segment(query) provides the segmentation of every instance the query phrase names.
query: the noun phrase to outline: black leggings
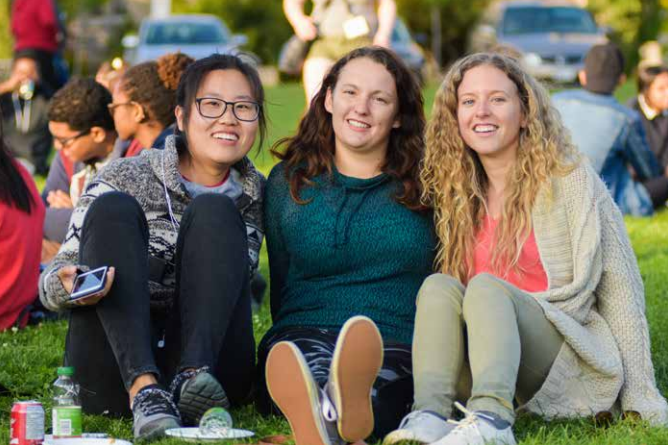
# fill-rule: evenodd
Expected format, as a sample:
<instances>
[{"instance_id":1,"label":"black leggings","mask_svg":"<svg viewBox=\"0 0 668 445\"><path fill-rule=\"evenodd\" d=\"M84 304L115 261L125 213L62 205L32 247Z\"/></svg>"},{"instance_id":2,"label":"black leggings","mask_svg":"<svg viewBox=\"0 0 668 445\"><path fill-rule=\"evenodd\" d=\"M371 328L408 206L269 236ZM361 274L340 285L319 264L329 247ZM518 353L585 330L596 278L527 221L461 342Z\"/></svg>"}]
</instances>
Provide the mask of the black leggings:
<instances>
[{"instance_id":1,"label":"black leggings","mask_svg":"<svg viewBox=\"0 0 668 445\"><path fill-rule=\"evenodd\" d=\"M402 418L410 411L413 401L413 388L411 346L392 342L384 342L384 355L383 364L372 390L372 403L375 424L372 438L381 439L387 434L397 428ZM316 383L321 387L326 386L330 366L338 334L338 330L327 330L312 328L288 328L263 339L258 349L258 388L256 394L256 406L262 414L277 414L281 412L271 399L266 387L264 370L268 353L272 346L281 341L291 341L297 346L304 356Z\"/></svg>"},{"instance_id":2,"label":"black leggings","mask_svg":"<svg viewBox=\"0 0 668 445\"><path fill-rule=\"evenodd\" d=\"M76 377L80 384L83 410L88 413L129 414L128 390L136 376L146 373L156 374L162 384L168 385L175 373L183 369L208 366L221 383L232 403L239 404L249 397L253 379L255 354L249 291L249 265L245 225L233 201L222 195L205 194L194 199L187 208L180 223L174 260L175 264L177 287L174 307L168 311L157 312L150 307L148 239L150 235L143 210L134 198L124 193L112 192L97 197L88 210L81 233L79 263L90 267L115 266L116 272L111 290L96 306L72 308L64 361L75 368Z\"/></svg>"}]
</instances>

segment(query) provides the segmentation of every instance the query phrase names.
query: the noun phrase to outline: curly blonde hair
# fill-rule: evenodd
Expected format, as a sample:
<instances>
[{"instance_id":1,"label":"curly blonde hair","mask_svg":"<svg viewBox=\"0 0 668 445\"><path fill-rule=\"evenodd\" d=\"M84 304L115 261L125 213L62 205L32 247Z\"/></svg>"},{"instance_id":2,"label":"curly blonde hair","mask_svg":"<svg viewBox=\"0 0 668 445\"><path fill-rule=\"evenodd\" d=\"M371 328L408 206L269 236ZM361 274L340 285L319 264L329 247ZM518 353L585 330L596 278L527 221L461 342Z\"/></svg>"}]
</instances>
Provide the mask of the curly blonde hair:
<instances>
[{"instance_id":1,"label":"curly blonde hair","mask_svg":"<svg viewBox=\"0 0 668 445\"><path fill-rule=\"evenodd\" d=\"M480 65L489 65L502 71L516 85L526 126L521 131L516 163L508 174L505 199L500 220L493 237L494 245L491 261L492 269L497 276L505 278L510 270L518 270L518 260L524 244L532 230L531 210L539 193L552 177L566 175L578 164L579 156L555 109L545 88L523 70L515 59L498 53L478 53L460 59L449 70L437 93L426 133L426 151L421 167L420 178L423 188L422 199L425 205L434 206L436 229L440 241L436 259L437 266L442 272L453 276L466 283L473 273L473 257L476 234L487 212L486 201L488 178L477 154L464 143L459 131L457 113L458 102L457 91L467 71Z\"/></svg>"}]
</instances>

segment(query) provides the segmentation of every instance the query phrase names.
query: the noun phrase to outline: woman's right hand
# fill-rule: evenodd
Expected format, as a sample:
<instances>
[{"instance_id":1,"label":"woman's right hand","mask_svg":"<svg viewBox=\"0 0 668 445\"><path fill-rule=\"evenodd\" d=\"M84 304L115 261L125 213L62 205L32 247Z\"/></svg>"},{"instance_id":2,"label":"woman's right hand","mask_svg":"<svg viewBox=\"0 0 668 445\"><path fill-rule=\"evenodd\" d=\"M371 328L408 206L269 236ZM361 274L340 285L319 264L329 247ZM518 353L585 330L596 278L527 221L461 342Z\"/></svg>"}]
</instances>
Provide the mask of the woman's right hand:
<instances>
[{"instance_id":1,"label":"woman's right hand","mask_svg":"<svg viewBox=\"0 0 668 445\"><path fill-rule=\"evenodd\" d=\"M105 287L101 291L86 297L78 299L73 303L79 306L88 306L97 304L110 291L115 274L115 267L109 267L107 273ZM64 288L68 294L71 294L78 271L77 266L72 265L62 267L56 272Z\"/></svg>"},{"instance_id":2,"label":"woman's right hand","mask_svg":"<svg viewBox=\"0 0 668 445\"><path fill-rule=\"evenodd\" d=\"M312 18L303 14L298 20L297 18L293 24L293 28L295 33L301 40L305 41L309 41L314 40L317 36L317 28L313 22Z\"/></svg>"}]
</instances>

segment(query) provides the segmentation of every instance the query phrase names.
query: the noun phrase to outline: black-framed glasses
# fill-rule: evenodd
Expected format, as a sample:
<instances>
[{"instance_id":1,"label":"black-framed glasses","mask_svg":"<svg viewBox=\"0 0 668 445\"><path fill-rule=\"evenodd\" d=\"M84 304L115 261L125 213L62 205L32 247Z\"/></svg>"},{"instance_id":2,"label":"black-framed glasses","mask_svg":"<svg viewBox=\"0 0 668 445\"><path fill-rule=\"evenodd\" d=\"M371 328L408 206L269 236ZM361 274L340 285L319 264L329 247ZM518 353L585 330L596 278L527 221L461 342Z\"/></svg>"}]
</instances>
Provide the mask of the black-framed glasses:
<instances>
[{"instance_id":1,"label":"black-framed glasses","mask_svg":"<svg viewBox=\"0 0 668 445\"><path fill-rule=\"evenodd\" d=\"M66 148L72 144L75 140L90 133L90 129L88 129L78 133L75 135L68 138L60 138L54 137L54 143L62 149L62 148Z\"/></svg>"},{"instance_id":2,"label":"black-framed glasses","mask_svg":"<svg viewBox=\"0 0 668 445\"><path fill-rule=\"evenodd\" d=\"M107 104L107 106L109 110L109 112L113 114L115 110L117 107L130 105L137 104L137 102L133 101L126 101L128 102L116 103L111 103Z\"/></svg>"},{"instance_id":3,"label":"black-framed glasses","mask_svg":"<svg viewBox=\"0 0 668 445\"><path fill-rule=\"evenodd\" d=\"M215 119L222 117L230 105L233 114L238 120L246 122L252 122L258 119L260 111L260 105L252 101L240 101L230 102L217 98L204 97L195 99L198 111L200 115L206 118Z\"/></svg>"}]
</instances>

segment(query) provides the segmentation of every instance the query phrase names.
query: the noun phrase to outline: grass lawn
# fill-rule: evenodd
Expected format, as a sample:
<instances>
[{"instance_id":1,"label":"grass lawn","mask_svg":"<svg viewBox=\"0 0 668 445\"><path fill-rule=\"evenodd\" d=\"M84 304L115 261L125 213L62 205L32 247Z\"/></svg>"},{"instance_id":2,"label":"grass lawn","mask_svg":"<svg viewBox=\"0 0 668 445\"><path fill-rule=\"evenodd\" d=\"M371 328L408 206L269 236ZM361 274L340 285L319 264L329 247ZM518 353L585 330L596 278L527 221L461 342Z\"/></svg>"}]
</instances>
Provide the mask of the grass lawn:
<instances>
[{"instance_id":1,"label":"grass lawn","mask_svg":"<svg viewBox=\"0 0 668 445\"><path fill-rule=\"evenodd\" d=\"M47 410L47 429L50 424L51 384L55 378L55 370L62 362L66 322L60 322L41 325L16 332L9 331L0 334L0 383L12 391L8 394L0 394L0 444L8 442L9 413L13 400L39 399ZM665 285L668 281L668 212L664 212L651 219L627 218L626 222L639 263L646 289L648 317L651 331L654 362L659 385L664 394L668 394L668 316L668 301L665 295ZM515 429L518 440L527 445L563 445L568 444L589 445L668 444L668 429L654 428L628 421L616 423L608 427L597 427L590 420L545 422L533 416L522 416L518 421ZM267 147L280 137L293 133L302 111L303 97L300 86L292 84L268 90L269 114L271 121ZM289 427L284 420L277 418L266 419L256 415L250 406L233 412L236 426L253 430L259 438L279 434L289 434ZM116 437L132 440L131 420L107 419L100 416L84 416L84 429L88 432L105 432ZM267 300L264 306L254 317L255 331L258 340L269 327L270 321ZM274 162L266 150L253 159L266 175ZM620 92L621 100L633 95L633 88L628 83ZM426 89L427 109L431 108L435 86ZM266 251L261 258L262 273L268 275ZM159 445L177 444L178 440L162 440Z\"/></svg>"}]
</instances>

